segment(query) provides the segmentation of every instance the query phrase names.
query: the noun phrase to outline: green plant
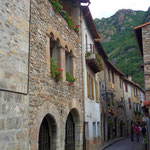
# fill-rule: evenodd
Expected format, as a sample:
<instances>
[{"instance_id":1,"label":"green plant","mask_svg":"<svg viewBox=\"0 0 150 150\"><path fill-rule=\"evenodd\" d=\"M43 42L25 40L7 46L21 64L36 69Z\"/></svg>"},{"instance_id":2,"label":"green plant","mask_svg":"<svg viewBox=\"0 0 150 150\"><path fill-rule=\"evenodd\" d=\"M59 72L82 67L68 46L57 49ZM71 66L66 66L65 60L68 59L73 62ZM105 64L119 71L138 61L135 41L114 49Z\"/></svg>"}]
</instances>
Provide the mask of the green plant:
<instances>
[{"instance_id":1,"label":"green plant","mask_svg":"<svg viewBox=\"0 0 150 150\"><path fill-rule=\"evenodd\" d=\"M149 143L148 142L148 140L147 136L145 136L143 142L145 144Z\"/></svg>"},{"instance_id":2,"label":"green plant","mask_svg":"<svg viewBox=\"0 0 150 150\"><path fill-rule=\"evenodd\" d=\"M75 79L68 71L66 74L66 81L70 82L69 83L69 85L70 85L76 81L76 77Z\"/></svg>"},{"instance_id":3,"label":"green plant","mask_svg":"<svg viewBox=\"0 0 150 150\"><path fill-rule=\"evenodd\" d=\"M63 11L63 7L60 3L55 0L52 0L52 4L55 12L58 13L59 13Z\"/></svg>"},{"instance_id":4,"label":"green plant","mask_svg":"<svg viewBox=\"0 0 150 150\"><path fill-rule=\"evenodd\" d=\"M108 101L107 106L110 106L110 102L109 103Z\"/></svg>"},{"instance_id":5,"label":"green plant","mask_svg":"<svg viewBox=\"0 0 150 150\"><path fill-rule=\"evenodd\" d=\"M52 77L55 78L55 79L57 82L62 79L62 72L63 70L59 68L54 59L52 58L50 59L51 71Z\"/></svg>"},{"instance_id":6,"label":"green plant","mask_svg":"<svg viewBox=\"0 0 150 150\"><path fill-rule=\"evenodd\" d=\"M93 53L90 52L86 52L86 56L88 57Z\"/></svg>"},{"instance_id":7,"label":"green plant","mask_svg":"<svg viewBox=\"0 0 150 150\"><path fill-rule=\"evenodd\" d=\"M101 59L97 53L94 55L96 55L96 59L99 65L101 71L102 69L103 71L103 65Z\"/></svg>"},{"instance_id":8,"label":"green plant","mask_svg":"<svg viewBox=\"0 0 150 150\"><path fill-rule=\"evenodd\" d=\"M67 22L69 28L73 30L77 33L79 32L79 26L81 25L77 25L73 18L67 15L67 13L64 9L63 11L63 6L58 2L56 0L52 0L52 4L55 12L58 13L59 13L64 17Z\"/></svg>"},{"instance_id":9,"label":"green plant","mask_svg":"<svg viewBox=\"0 0 150 150\"><path fill-rule=\"evenodd\" d=\"M113 100L112 102L112 106L116 105L115 104Z\"/></svg>"}]
</instances>

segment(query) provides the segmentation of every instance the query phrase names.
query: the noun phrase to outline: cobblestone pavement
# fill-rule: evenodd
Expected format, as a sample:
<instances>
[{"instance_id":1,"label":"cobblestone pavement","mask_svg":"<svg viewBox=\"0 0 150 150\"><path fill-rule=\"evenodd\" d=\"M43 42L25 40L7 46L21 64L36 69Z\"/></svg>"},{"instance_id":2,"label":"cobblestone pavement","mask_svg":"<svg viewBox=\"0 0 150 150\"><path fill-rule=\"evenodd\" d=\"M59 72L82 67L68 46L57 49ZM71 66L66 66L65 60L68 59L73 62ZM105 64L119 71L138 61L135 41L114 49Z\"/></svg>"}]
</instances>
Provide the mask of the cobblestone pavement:
<instances>
[{"instance_id":1,"label":"cobblestone pavement","mask_svg":"<svg viewBox=\"0 0 150 150\"><path fill-rule=\"evenodd\" d=\"M136 141L131 142L131 140L129 137L128 139L122 140L115 143L106 148L105 150L141 150L141 143L140 142L136 142Z\"/></svg>"}]
</instances>

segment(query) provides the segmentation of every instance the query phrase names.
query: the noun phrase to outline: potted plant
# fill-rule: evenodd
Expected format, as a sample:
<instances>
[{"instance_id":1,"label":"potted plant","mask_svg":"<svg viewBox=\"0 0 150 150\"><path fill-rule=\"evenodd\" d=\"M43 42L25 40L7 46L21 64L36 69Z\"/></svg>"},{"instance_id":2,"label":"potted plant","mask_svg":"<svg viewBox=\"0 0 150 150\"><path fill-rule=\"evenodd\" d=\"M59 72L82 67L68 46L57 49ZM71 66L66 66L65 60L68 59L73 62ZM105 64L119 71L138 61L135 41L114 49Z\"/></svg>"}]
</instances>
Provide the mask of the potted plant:
<instances>
[{"instance_id":1,"label":"potted plant","mask_svg":"<svg viewBox=\"0 0 150 150\"><path fill-rule=\"evenodd\" d=\"M66 81L70 82L68 84L69 86L73 84L76 80L76 78L74 78L68 71L66 74Z\"/></svg>"},{"instance_id":2,"label":"potted plant","mask_svg":"<svg viewBox=\"0 0 150 150\"><path fill-rule=\"evenodd\" d=\"M51 72L52 76L56 81L57 82L62 79L62 72L63 70L59 68L54 59L52 57L50 60Z\"/></svg>"}]
</instances>

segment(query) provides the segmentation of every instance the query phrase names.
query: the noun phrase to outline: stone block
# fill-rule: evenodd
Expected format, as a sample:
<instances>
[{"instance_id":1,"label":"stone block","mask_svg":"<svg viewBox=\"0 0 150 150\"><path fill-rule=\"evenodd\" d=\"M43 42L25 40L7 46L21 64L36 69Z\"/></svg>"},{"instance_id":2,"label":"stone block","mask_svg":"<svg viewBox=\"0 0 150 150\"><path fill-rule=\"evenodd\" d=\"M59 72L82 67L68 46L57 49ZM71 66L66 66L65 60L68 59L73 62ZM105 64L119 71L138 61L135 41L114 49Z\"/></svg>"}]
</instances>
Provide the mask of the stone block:
<instances>
[{"instance_id":1,"label":"stone block","mask_svg":"<svg viewBox=\"0 0 150 150\"><path fill-rule=\"evenodd\" d=\"M3 130L4 128L4 119L0 119L0 130Z\"/></svg>"},{"instance_id":2,"label":"stone block","mask_svg":"<svg viewBox=\"0 0 150 150\"><path fill-rule=\"evenodd\" d=\"M21 128L21 118L18 118L14 117L12 118L7 118L6 123L7 130L8 129L17 129Z\"/></svg>"}]
</instances>

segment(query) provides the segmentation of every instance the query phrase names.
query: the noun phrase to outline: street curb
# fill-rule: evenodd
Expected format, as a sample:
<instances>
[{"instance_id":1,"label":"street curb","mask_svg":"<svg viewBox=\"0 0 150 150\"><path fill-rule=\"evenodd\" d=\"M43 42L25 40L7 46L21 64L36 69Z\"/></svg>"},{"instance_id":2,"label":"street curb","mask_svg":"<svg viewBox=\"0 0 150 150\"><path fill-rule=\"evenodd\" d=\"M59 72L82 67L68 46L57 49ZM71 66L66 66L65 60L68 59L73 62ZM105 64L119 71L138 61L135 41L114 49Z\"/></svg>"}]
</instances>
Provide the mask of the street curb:
<instances>
[{"instance_id":1,"label":"street curb","mask_svg":"<svg viewBox=\"0 0 150 150\"><path fill-rule=\"evenodd\" d=\"M100 148L100 150L104 150L113 144L122 140L129 138L130 137L123 137L125 138L117 139L109 144L105 146L102 148Z\"/></svg>"}]
</instances>

